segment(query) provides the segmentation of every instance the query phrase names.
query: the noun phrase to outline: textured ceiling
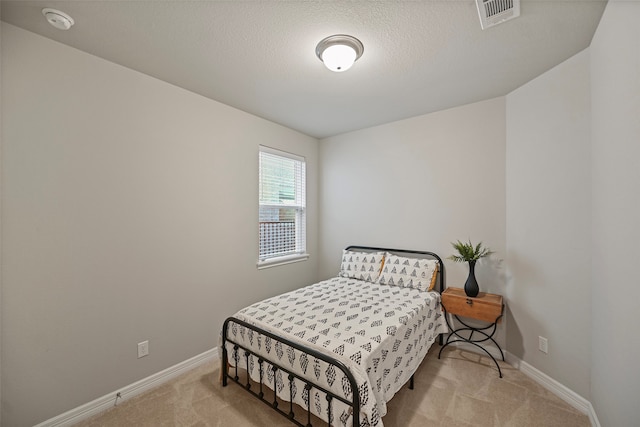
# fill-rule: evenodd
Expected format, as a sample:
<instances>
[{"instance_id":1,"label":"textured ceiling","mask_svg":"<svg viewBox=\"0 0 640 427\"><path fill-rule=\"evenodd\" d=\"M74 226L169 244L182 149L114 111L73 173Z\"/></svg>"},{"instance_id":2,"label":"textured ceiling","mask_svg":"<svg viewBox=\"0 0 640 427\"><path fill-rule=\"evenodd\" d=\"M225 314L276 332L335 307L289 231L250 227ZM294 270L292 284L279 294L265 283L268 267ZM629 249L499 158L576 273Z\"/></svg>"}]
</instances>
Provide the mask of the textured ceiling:
<instances>
[{"instance_id":1,"label":"textured ceiling","mask_svg":"<svg viewBox=\"0 0 640 427\"><path fill-rule=\"evenodd\" d=\"M520 17L482 31L474 0L408 1L119 1L1 1L2 20L253 114L320 138L504 95L589 46L606 3L600 0L522 0ZM315 55L315 46L324 37L338 33L352 34L364 43L364 54L348 72L336 73L327 70ZM68 32L57 30L47 23L40 10L45 7L57 8L71 15L76 23Z\"/></svg>"}]
</instances>

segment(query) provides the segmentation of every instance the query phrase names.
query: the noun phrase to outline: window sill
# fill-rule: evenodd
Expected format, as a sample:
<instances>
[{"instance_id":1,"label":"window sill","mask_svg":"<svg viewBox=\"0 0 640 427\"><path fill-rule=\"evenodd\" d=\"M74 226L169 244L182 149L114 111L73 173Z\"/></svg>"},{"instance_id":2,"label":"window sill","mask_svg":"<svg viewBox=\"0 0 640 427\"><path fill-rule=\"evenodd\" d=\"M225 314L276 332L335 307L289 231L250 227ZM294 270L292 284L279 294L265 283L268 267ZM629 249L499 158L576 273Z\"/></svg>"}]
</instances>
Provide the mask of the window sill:
<instances>
[{"instance_id":1,"label":"window sill","mask_svg":"<svg viewBox=\"0 0 640 427\"><path fill-rule=\"evenodd\" d=\"M280 257L268 259L263 261L258 261L257 266L258 269L264 269L282 265L303 261L305 261L309 258L309 254L299 254Z\"/></svg>"}]
</instances>

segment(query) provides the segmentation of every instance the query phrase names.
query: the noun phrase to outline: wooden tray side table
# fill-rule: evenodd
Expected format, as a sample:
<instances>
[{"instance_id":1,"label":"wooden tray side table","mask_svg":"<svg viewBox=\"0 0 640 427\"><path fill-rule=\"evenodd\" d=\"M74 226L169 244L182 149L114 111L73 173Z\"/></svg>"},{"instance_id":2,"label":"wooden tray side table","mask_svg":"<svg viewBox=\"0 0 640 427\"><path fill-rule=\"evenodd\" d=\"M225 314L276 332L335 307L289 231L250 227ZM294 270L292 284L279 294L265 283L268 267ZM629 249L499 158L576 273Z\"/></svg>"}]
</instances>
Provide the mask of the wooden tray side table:
<instances>
[{"instance_id":1,"label":"wooden tray side table","mask_svg":"<svg viewBox=\"0 0 640 427\"><path fill-rule=\"evenodd\" d=\"M496 331L497 326L503 315L503 297L499 295L481 292L475 297L468 297L462 288L449 287L442 294L442 302L445 313L445 320L451 332L439 352L438 358L440 358L442 351L450 344L461 342L469 343L483 350L494 362L498 370L500 378L502 378L502 372L495 358L482 344L490 340L497 347L504 361L504 353L493 337ZM488 326L478 328L467 324L460 317L470 318L490 323ZM453 328L446 313L452 314L463 326L457 329Z\"/></svg>"}]
</instances>

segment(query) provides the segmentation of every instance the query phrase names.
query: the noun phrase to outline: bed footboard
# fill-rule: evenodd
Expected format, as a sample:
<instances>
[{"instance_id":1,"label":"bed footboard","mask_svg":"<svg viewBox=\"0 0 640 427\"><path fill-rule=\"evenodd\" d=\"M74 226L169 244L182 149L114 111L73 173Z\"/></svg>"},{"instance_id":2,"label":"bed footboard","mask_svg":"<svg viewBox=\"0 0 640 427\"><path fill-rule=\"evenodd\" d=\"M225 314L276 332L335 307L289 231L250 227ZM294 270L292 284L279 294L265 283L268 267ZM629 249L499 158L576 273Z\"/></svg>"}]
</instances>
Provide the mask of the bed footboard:
<instances>
[{"instance_id":1,"label":"bed footboard","mask_svg":"<svg viewBox=\"0 0 640 427\"><path fill-rule=\"evenodd\" d=\"M222 331L222 385L226 386L229 379L239 384L251 394L290 420L295 424L302 427L311 427L311 393L313 389L323 393L327 401L327 415L328 425L331 426L332 415L332 400L338 400L351 408L352 426L356 427L360 426L360 399L358 386L352 373L342 362L308 347L291 341L271 333L235 317L230 317L225 320ZM333 392L311 381L260 355L230 338L228 332L230 323L234 323L306 354L320 360L342 371L350 384L352 398L348 399ZM303 422L295 418L293 399L289 397L293 395L294 379L302 382L307 393L306 404L306 415L307 419ZM249 366L249 357L257 358L260 376L258 390L253 390L248 368L243 382L238 373L238 367L242 359ZM285 373L288 380L289 395L279 396L276 381L277 370ZM273 385L265 384L264 368L266 362L273 372ZM273 401L268 401L265 397L263 385L273 390ZM289 404L288 410L279 408L278 396L282 401L288 398ZM228 355L227 343L233 344L233 351ZM235 372L231 375L231 371L235 368ZM233 361L233 365L229 361Z\"/></svg>"}]
</instances>

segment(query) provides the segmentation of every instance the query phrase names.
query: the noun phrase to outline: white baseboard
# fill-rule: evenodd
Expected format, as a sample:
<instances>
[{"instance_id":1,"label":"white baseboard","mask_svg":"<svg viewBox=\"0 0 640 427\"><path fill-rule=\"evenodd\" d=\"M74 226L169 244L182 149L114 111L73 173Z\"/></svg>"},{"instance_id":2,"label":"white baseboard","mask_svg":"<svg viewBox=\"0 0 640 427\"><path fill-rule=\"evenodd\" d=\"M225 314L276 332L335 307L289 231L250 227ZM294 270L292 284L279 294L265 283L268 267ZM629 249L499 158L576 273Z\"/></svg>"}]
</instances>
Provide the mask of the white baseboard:
<instances>
[{"instance_id":1,"label":"white baseboard","mask_svg":"<svg viewBox=\"0 0 640 427\"><path fill-rule=\"evenodd\" d=\"M506 362L511 365L566 402L573 407L589 417L592 427L600 427L600 424L591 402L586 399L567 387L510 353L505 351Z\"/></svg>"},{"instance_id":2,"label":"white baseboard","mask_svg":"<svg viewBox=\"0 0 640 427\"><path fill-rule=\"evenodd\" d=\"M70 426L81 421L106 410L124 401L158 386L184 373L205 363L214 362L218 359L218 350L217 347L207 351L136 382L94 400L41 423L34 427L62 427ZM116 397L119 392L121 397Z\"/></svg>"}]
</instances>

